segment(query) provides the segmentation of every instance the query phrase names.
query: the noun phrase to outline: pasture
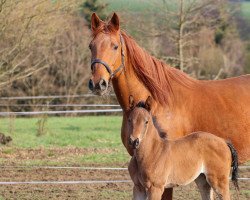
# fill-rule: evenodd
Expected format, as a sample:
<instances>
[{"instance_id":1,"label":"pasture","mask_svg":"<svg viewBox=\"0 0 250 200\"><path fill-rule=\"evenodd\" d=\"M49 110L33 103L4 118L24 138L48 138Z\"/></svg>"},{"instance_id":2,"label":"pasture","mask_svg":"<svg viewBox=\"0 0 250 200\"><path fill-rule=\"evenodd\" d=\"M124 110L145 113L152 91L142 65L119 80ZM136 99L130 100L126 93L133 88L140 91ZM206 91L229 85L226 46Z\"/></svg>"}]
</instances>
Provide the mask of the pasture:
<instances>
[{"instance_id":1,"label":"pasture","mask_svg":"<svg viewBox=\"0 0 250 200\"><path fill-rule=\"evenodd\" d=\"M246 19L250 20L250 2L249 1L247 2L241 2L241 15Z\"/></svg>"},{"instance_id":2,"label":"pasture","mask_svg":"<svg viewBox=\"0 0 250 200\"><path fill-rule=\"evenodd\" d=\"M98 167L119 167L126 168L129 160L129 157L121 142L120 135L121 116L84 116L80 117L51 117L47 118L44 126L44 134L37 136L38 121L41 118L2 118L0 122L0 131L12 137L13 141L6 146L0 146L0 158L1 168L0 181L72 181L95 180L130 180L127 170L87 170L79 168L67 169L61 169L39 168L39 166ZM27 184L21 185L1 185L0 190L0 199L88 199L130 199L132 191L132 183L100 183L96 184L55 184L31 185ZM199 199L199 195L195 185L191 184L190 186L177 188L175 191L175 199ZM241 189L241 199L250 199L250 194L249 181L239 181ZM240 169L240 177L250 177L250 169ZM233 186L232 188L231 192L234 193Z\"/></svg>"}]
</instances>

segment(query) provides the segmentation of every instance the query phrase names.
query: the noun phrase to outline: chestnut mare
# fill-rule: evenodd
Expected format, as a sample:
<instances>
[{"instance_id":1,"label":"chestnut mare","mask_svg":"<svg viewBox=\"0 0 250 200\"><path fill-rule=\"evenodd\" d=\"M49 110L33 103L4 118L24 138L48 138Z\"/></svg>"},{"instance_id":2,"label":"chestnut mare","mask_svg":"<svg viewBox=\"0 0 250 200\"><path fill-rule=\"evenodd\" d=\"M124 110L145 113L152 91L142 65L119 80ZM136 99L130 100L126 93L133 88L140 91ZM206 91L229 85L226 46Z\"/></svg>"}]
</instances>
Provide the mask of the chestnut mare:
<instances>
[{"instance_id":1,"label":"chestnut mare","mask_svg":"<svg viewBox=\"0 0 250 200\"><path fill-rule=\"evenodd\" d=\"M179 70L171 67L157 59L151 56L144 50L130 37L124 32L120 30L119 18L115 12L110 21L105 23L94 13L91 20L93 38L89 45L92 55L92 76L89 82L89 88L94 93L100 95L108 95L112 83L117 99L123 110L123 121L121 131L122 142L131 156L133 155L133 151L128 144L128 129L127 118L129 107L128 99L130 94L134 96L136 102L149 96L152 96L154 100L151 111L154 120L154 124L157 128L162 137L166 137L170 139L174 139L182 137L189 133L197 131L202 131L209 132L232 142L238 153L240 162L242 163L250 159L250 76L248 75L222 80L210 81L205 81L195 80ZM172 199L172 190L168 189L164 194L163 199Z\"/></svg>"},{"instance_id":2,"label":"chestnut mare","mask_svg":"<svg viewBox=\"0 0 250 200\"><path fill-rule=\"evenodd\" d=\"M238 185L237 181L238 173L238 166L237 153L232 144L217 136L204 132L196 132L175 140L162 139L159 135L157 130L154 126L152 116L150 112L152 103L152 99L149 95L145 103L141 102L135 106L132 95L130 98L130 113L128 118L129 130L129 143L135 151L131 163L137 162L137 174L134 174L132 169L131 179L134 181L133 196L133 200L140 200L144 199L155 200L160 200L164 190L164 188L182 185L186 185L195 180L200 190L202 199L205 200L212 199L212 188L221 200L230 200L229 183L229 177L232 164L232 180L238 193Z\"/></svg>"}]
</instances>

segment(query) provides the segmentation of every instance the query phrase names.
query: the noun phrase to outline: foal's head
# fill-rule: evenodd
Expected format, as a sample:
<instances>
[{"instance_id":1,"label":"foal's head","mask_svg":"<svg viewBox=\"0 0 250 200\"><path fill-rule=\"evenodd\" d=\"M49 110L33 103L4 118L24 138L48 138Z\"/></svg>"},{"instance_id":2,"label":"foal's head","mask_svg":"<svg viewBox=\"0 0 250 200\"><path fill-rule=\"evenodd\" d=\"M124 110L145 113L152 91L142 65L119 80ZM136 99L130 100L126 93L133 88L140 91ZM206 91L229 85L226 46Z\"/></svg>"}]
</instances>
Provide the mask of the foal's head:
<instances>
[{"instance_id":1,"label":"foal's head","mask_svg":"<svg viewBox=\"0 0 250 200\"><path fill-rule=\"evenodd\" d=\"M110 20L111 21L106 22L102 21L94 12L91 19L91 26L93 38L89 45L90 50L92 55L91 60L91 64L92 76L89 81L89 89L100 96L109 92L110 84L110 80L123 70L124 66L124 45L120 30L119 18L115 12Z\"/></svg>"},{"instance_id":2,"label":"foal's head","mask_svg":"<svg viewBox=\"0 0 250 200\"><path fill-rule=\"evenodd\" d=\"M151 114L150 113L152 102L152 97L149 96L144 104L144 102L139 102L136 106L134 102L133 96L130 96L129 99L130 109L130 113L128 118L129 130L129 144L135 149L139 148L140 143L144 137L152 120Z\"/></svg>"}]
</instances>

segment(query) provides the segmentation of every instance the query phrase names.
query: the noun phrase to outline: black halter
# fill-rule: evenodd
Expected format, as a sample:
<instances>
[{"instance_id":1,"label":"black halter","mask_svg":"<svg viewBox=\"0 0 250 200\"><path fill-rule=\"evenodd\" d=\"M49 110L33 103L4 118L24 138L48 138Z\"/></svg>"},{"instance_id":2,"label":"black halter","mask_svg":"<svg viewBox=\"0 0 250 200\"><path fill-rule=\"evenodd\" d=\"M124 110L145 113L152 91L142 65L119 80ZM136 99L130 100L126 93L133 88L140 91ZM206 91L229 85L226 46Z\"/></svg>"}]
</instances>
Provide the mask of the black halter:
<instances>
[{"instance_id":1,"label":"black halter","mask_svg":"<svg viewBox=\"0 0 250 200\"><path fill-rule=\"evenodd\" d=\"M112 79L118 72L124 68L125 68L124 60L125 54L124 56L123 45L123 39L121 33L120 36L121 50L122 62L122 63L113 73L109 65L105 62L100 59L97 58L92 60L91 65L91 70L93 71L95 64L98 63L102 64L106 69L110 75L110 79Z\"/></svg>"}]
</instances>

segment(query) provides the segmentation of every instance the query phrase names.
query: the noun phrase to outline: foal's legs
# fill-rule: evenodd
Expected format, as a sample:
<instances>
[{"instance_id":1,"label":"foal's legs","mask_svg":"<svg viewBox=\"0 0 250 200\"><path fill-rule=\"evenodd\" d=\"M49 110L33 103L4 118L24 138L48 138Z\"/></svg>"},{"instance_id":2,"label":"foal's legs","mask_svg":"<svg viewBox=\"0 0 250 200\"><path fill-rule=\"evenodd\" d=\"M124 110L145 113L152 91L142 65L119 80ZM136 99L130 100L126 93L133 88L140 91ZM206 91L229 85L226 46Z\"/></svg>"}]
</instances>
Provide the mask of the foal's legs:
<instances>
[{"instance_id":1,"label":"foal's legs","mask_svg":"<svg viewBox=\"0 0 250 200\"><path fill-rule=\"evenodd\" d=\"M162 196L161 200L172 200L173 198L173 188L165 188L165 189Z\"/></svg>"},{"instance_id":2,"label":"foal's legs","mask_svg":"<svg viewBox=\"0 0 250 200\"><path fill-rule=\"evenodd\" d=\"M146 200L147 197L145 189L141 184L139 180L139 175L137 163L136 159L133 157L132 157L129 164L128 169L130 176L134 184L133 191L133 200Z\"/></svg>"},{"instance_id":3,"label":"foal's legs","mask_svg":"<svg viewBox=\"0 0 250 200\"><path fill-rule=\"evenodd\" d=\"M207 180L218 196L221 200L230 200L229 182L229 176L226 174L222 174L224 175L211 176L210 174L207 178Z\"/></svg>"},{"instance_id":4,"label":"foal's legs","mask_svg":"<svg viewBox=\"0 0 250 200\"><path fill-rule=\"evenodd\" d=\"M149 200L161 200L162 195L164 191L164 187L161 188L152 186L148 189L147 193L148 199Z\"/></svg>"},{"instance_id":5,"label":"foal's legs","mask_svg":"<svg viewBox=\"0 0 250 200\"><path fill-rule=\"evenodd\" d=\"M200 174L196 179L195 182L198 187L199 190L202 198L202 200L212 200L214 199L213 195L213 191L211 187L208 183L204 174Z\"/></svg>"}]
</instances>

